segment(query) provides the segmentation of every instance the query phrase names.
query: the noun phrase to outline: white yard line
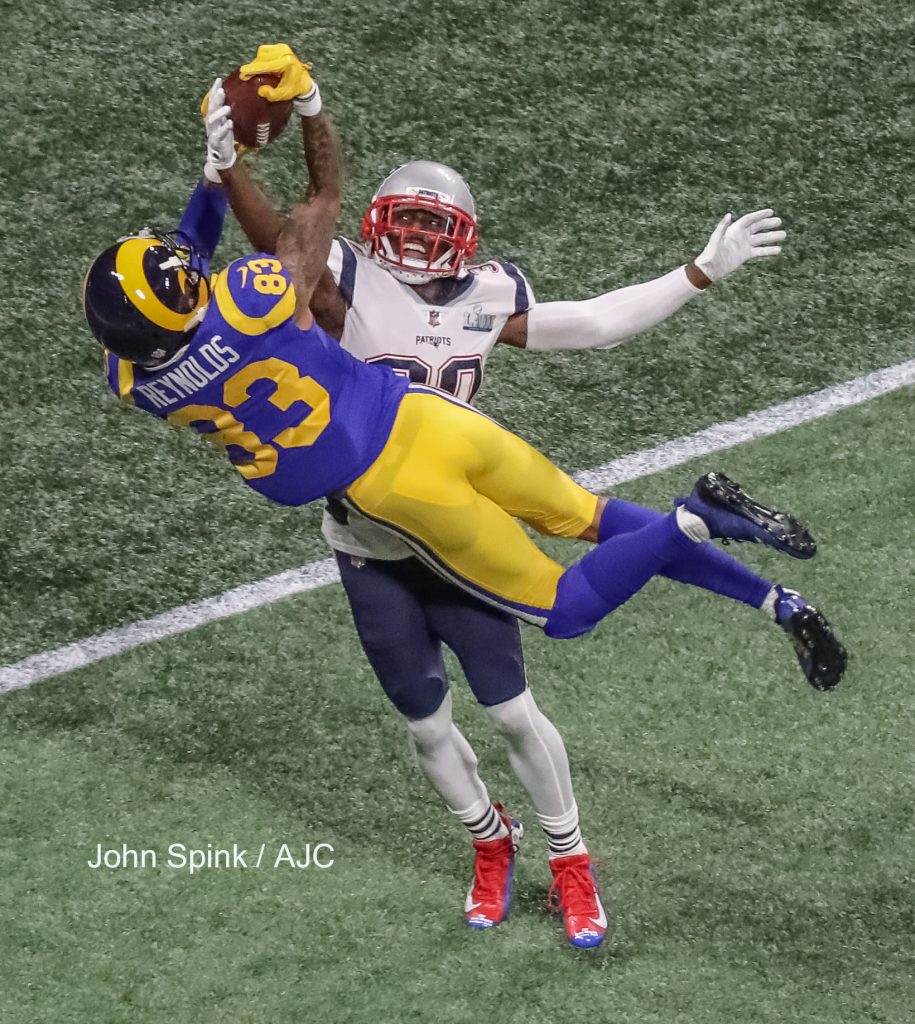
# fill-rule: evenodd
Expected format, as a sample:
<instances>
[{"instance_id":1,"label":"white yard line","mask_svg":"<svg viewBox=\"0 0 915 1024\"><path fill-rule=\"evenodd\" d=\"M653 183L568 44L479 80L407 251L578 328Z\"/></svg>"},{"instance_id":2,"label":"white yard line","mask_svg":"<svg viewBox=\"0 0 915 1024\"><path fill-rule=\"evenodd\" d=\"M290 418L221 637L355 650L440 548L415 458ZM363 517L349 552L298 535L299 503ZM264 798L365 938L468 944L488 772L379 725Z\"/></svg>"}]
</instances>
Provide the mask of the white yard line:
<instances>
[{"instance_id":1,"label":"white yard line","mask_svg":"<svg viewBox=\"0 0 915 1024\"><path fill-rule=\"evenodd\" d=\"M176 608L160 615L25 658L17 663L0 668L0 693L20 689L160 639L186 632L213 621L227 618L299 593L340 581L333 559L326 559L227 591L220 595ZM804 396L648 449L619 458L601 467L576 473L575 477L582 485L597 491L671 468L701 456L795 427L915 383L915 359L809 395Z\"/></svg>"}]
</instances>

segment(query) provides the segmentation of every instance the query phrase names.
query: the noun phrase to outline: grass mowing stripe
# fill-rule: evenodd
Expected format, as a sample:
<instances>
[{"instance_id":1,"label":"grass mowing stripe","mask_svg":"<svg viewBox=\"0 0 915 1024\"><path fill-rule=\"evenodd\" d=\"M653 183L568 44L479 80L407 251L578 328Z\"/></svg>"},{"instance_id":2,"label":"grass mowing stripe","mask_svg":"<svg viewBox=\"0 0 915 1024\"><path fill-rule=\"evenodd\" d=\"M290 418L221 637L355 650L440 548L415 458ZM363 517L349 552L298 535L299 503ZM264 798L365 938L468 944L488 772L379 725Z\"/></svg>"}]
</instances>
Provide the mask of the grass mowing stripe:
<instances>
[{"instance_id":1,"label":"grass mowing stripe","mask_svg":"<svg viewBox=\"0 0 915 1024\"><path fill-rule=\"evenodd\" d=\"M605 466L574 474L575 480L589 489L598 491L677 466L700 456L730 448L743 442L771 435L865 402L915 382L915 360L910 360L838 385L772 406L726 423L718 424L689 436L678 438L654 447L619 458Z\"/></svg>"},{"instance_id":2,"label":"grass mowing stripe","mask_svg":"<svg viewBox=\"0 0 915 1024\"><path fill-rule=\"evenodd\" d=\"M26 658L0 669L0 695L96 662L153 641L186 632L210 622L227 618L283 598L337 582L339 578L333 559L325 559L229 590L218 596L175 608L169 612ZM597 491L680 465L696 457L735 446L740 443L781 432L915 383L915 360L911 360L707 429L623 457L596 469L578 472L574 476L582 485Z\"/></svg>"}]
</instances>

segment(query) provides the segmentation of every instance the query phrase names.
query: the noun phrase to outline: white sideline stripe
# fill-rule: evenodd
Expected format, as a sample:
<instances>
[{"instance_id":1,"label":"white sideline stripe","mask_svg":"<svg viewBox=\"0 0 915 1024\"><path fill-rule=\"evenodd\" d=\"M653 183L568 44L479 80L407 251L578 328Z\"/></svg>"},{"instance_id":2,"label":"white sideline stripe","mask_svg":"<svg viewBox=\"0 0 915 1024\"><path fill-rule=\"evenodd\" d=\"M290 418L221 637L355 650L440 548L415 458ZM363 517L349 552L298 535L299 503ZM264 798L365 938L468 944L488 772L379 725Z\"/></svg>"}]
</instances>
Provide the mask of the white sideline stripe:
<instances>
[{"instance_id":1,"label":"white sideline stripe","mask_svg":"<svg viewBox=\"0 0 915 1024\"><path fill-rule=\"evenodd\" d=\"M60 675L157 640L187 632L205 624L234 616L298 593L315 589L340 580L334 559L325 559L226 591L220 595L178 607L154 617L111 630L65 646L28 657L17 663L0 668L0 694L25 687L37 682Z\"/></svg>"},{"instance_id":2,"label":"white sideline stripe","mask_svg":"<svg viewBox=\"0 0 915 1024\"><path fill-rule=\"evenodd\" d=\"M746 441L771 435L865 402L908 385L915 383L915 360L910 360L823 390L754 412L730 422L716 425L686 437L677 438L652 448L621 457L602 467L573 474L574 478L586 488L598 491L688 462L694 458L732 447Z\"/></svg>"},{"instance_id":3,"label":"white sideline stripe","mask_svg":"<svg viewBox=\"0 0 915 1024\"><path fill-rule=\"evenodd\" d=\"M220 595L176 608L157 616L26 658L14 664L0 667L0 694L20 689L160 639L189 631L207 623L227 618L302 592L309 591L340 581L334 559L325 559L226 591ZM680 465L697 457L728 448L750 440L778 433L915 383L915 359L742 417L620 458L604 466L574 474L577 481L595 492Z\"/></svg>"}]
</instances>

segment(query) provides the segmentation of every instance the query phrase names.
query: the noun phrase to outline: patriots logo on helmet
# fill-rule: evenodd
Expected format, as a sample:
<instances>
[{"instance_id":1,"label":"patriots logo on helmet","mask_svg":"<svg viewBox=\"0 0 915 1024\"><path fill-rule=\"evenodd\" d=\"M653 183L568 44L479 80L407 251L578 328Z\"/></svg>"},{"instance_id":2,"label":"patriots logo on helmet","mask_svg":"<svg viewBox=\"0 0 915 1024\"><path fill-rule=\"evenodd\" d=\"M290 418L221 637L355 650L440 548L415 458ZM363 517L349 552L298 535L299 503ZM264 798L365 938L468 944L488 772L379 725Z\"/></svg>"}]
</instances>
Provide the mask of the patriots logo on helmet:
<instances>
[{"instance_id":1,"label":"patriots logo on helmet","mask_svg":"<svg viewBox=\"0 0 915 1024\"><path fill-rule=\"evenodd\" d=\"M404 190L406 194L439 201L445 203L453 203L454 197L450 195L430 189L422 188L408 188Z\"/></svg>"}]
</instances>

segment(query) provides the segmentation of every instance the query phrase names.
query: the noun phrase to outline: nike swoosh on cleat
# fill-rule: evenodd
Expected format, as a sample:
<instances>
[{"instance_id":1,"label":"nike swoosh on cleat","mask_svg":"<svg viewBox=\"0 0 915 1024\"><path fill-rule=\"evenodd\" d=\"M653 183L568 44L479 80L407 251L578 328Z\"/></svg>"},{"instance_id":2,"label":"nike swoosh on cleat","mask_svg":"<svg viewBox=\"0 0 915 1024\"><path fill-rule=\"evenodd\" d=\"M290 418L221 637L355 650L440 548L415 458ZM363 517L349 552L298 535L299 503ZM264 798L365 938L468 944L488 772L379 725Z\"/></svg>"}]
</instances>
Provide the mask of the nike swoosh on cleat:
<instances>
[{"instance_id":1,"label":"nike swoosh on cleat","mask_svg":"<svg viewBox=\"0 0 915 1024\"><path fill-rule=\"evenodd\" d=\"M606 929L607 925L607 918L604 909L599 903L600 911L598 919L590 918L591 923L602 929Z\"/></svg>"}]
</instances>

